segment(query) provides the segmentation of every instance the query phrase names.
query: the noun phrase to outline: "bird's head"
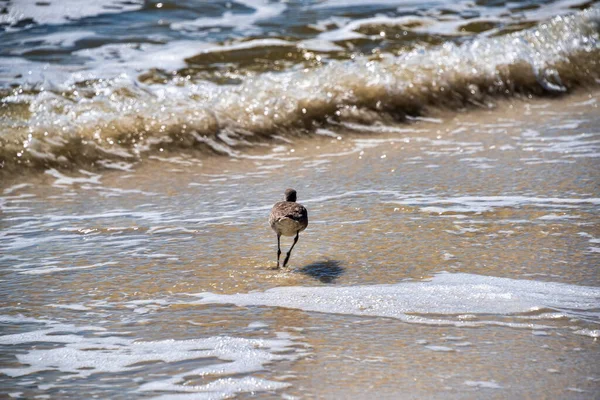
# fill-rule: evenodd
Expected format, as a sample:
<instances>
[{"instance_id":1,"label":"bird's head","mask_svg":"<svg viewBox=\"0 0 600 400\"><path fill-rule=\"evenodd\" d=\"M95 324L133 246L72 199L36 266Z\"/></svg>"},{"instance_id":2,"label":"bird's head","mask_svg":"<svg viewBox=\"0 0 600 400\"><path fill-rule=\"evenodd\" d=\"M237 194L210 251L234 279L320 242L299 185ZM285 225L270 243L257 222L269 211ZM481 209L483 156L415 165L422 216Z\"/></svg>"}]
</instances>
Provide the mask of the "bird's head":
<instances>
[{"instance_id":1,"label":"bird's head","mask_svg":"<svg viewBox=\"0 0 600 400\"><path fill-rule=\"evenodd\" d=\"M297 196L296 190L289 188L287 190L286 188L284 195L285 201L294 202L296 202Z\"/></svg>"}]
</instances>

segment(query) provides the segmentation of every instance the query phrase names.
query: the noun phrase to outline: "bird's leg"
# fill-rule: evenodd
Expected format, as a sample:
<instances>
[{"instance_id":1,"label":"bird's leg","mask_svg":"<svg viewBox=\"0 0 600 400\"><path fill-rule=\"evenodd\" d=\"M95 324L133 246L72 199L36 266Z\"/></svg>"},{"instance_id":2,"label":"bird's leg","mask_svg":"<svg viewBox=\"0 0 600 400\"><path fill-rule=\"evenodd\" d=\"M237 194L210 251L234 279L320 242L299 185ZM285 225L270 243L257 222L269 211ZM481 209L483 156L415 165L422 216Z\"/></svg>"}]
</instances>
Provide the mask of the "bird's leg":
<instances>
[{"instance_id":1,"label":"bird's leg","mask_svg":"<svg viewBox=\"0 0 600 400\"><path fill-rule=\"evenodd\" d=\"M277 269L279 269L279 261L281 253L282 253L280 247L280 236L278 233L277 238L278 249L277 252Z\"/></svg>"},{"instance_id":2,"label":"bird's leg","mask_svg":"<svg viewBox=\"0 0 600 400\"><path fill-rule=\"evenodd\" d=\"M293 248L297 242L299 238L299 232L297 232L292 245L290 249L287 253L286 257L284 261L283 266L285 268L288 262Z\"/></svg>"}]
</instances>

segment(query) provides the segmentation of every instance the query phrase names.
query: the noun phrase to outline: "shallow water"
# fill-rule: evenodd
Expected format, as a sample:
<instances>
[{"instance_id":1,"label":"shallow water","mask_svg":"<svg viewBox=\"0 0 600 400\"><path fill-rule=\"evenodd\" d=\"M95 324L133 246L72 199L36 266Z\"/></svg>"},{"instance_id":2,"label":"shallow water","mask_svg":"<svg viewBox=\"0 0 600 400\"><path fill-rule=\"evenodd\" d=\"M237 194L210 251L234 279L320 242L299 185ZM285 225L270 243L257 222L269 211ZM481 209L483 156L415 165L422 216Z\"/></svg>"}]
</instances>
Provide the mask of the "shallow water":
<instances>
[{"instance_id":1,"label":"shallow water","mask_svg":"<svg viewBox=\"0 0 600 400\"><path fill-rule=\"evenodd\" d=\"M286 398L597 398L600 391L599 347L600 301L600 171L599 10L595 3L572 0L542 2L380 2L374 6L345 1L266 3L259 1L169 3L103 0L84 7L78 2L8 2L0 20L0 249L0 391L14 398ZM288 270L275 270L276 238L267 223L268 211L288 187L294 187L309 212L309 225L294 249ZM284 237L284 252L292 242Z\"/></svg>"},{"instance_id":2,"label":"shallow water","mask_svg":"<svg viewBox=\"0 0 600 400\"><path fill-rule=\"evenodd\" d=\"M259 390L262 397L298 396L302 398L381 397L499 397L594 398L598 391L599 280L598 179L599 131L598 92L590 92L559 99L504 102L494 109L435 115L428 120L398 125L341 126L322 135L252 150L241 157L196 157L188 152L167 152L126 172L48 170L45 174L9 181L0 200L3 215L0 241L4 311L2 344L3 386L28 398L39 394L76 399L82 391L104 397L207 396L211 398L248 395ZM287 271L274 271L276 240L265 222L271 205L288 185L296 188L310 215L310 227L301 235Z\"/></svg>"}]
</instances>

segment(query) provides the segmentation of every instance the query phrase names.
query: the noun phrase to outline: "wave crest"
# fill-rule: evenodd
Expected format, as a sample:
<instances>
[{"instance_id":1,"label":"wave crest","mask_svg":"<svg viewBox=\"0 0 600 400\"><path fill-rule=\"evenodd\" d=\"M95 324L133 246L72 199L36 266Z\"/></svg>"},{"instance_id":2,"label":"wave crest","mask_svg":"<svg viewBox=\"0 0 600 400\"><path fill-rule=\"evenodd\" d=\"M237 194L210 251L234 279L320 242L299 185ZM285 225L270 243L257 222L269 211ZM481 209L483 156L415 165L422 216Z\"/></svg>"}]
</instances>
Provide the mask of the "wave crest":
<instances>
[{"instance_id":1,"label":"wave crest","mask_svg":"<svg viewBox=\"0 0 600 400\"><path fill-rule=\"evenodd\" d=\"M207 152L239 156L243 148L283 134L296 135L305 134L320 126L342 120L366 122L404 120L406 116L426 114L430 107L456 109L471 105L478 106L497 96L560 94L583 85L596 85L599 81L599 31L600 9L594 7L571 16L554 18L531 29L493 38L479 38L460 45L448 42L433 48L419 47L397 56L381 55L373 59L363 57L348 61L332 61L320 68L263 74L247 78L238 85L220 85L206 81L193 82L185 78L176 79L166 84L145 85L124 76L109 80L82 81L63 88L24 90L20 88L5 94L0 121L4 132L0 138L0 162L4 171L19 171L27 167L89 165L101 160L135 160L160 148L192 148Z\"/></svg>"}]
</instances>

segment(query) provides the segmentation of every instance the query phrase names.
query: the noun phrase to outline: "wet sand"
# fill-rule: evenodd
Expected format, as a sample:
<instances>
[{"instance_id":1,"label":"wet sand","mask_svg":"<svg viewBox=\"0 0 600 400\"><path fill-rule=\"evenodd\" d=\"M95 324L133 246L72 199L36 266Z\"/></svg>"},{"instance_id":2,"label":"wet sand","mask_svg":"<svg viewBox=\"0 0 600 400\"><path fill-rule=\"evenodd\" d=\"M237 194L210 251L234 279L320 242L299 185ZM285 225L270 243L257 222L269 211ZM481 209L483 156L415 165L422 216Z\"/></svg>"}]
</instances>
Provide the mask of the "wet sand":
<instances>
[{"instance_id":1,"label":"wet sand","mask_svg":"<svg viewBox=\"0 0 600 400\"><path fill-rule=\"evenodd\" d=\"M599 213L600 93L583 91L560 99L505 100L492 109L449 113L432 111L431 118L400 125L341 125L307 138L282 138L280 143L260 145L237 157L209 157L189 151L168 153L148 159L128 171L49 171L42 176L15 179L3 185L0 246L2 250L1 292L5 314L72 324L78 336L87 337L82 327L98 326L136 340L185 340L225 335L249 338L281 338L292 341L283 351L290 359L273 360L252 371L224 374L224 378L248 377L286 384L260 393L260 398L371 398L550 398L596 398L600 387L598 360ZM435 286L423 309L410 302L403 318L361 314L378 291L337 306L343 311L316 312L275 303L268 306L255 305L236 306L227 301L203 305L201 292L229 295L289 286L314 287L409 283L430 279ZM39 384L50 385L50 395L76 399L81 384L102 397L174 395L172 388L138 391L141 384L177 375L199 362L192 357L181 364L149 363L141 373L124 369L104 375L57 379L58 371L1 379L3 385L31 397L41 393ZM292 186L309 212L310 223L294 250L288 270L275 271L276 237L267 224L269 209ZM578 297L571 307L553 308L552 290L531 310L517 302L535 287L526 282L561 283L577 297L578 287L589 287L596 306L589 308ZM517 282L498 297L515 303L519 311L485 312L486 305L493 305L493 280L477 284L476 276L510 278ZM20 368L15 355L36 352L35 345L18 342L3 347L2 367ZM441 272L464 273L466 286L454 292L439 282ZM445 312L444 303L459 304L471 287L474 294L464 313ZM182 375L183 386L204 385L221 375L193 376ZM13 322L2 325L4 334L34 329L35 325ZM252 390L239 390L239 398L253 397Z\"/></svg>"}]
</instances>

